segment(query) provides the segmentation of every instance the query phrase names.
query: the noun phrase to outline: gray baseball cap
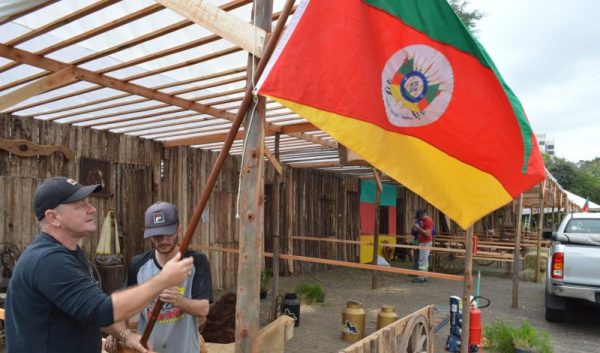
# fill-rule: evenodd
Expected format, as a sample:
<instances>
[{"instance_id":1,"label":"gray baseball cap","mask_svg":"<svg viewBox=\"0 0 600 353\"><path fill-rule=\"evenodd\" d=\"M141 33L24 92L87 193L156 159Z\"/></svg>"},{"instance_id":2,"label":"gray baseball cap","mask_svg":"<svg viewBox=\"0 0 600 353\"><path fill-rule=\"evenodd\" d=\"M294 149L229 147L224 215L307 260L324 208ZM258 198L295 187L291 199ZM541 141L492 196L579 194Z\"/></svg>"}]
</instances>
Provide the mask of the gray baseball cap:
<instances>
[{"instance_id":1,"label":"gray baseball cap","mask_svg":"<svg viewBox=\"0 0 600 353\"><path fill-rule=\"evenodd\" d=\"M169 202L159 201L152 205L146 210L145 217L145 224L144 239L151 237L157 236L172 235L176 233L179 224L177 207Z\"/></svg>"}]
</instances>

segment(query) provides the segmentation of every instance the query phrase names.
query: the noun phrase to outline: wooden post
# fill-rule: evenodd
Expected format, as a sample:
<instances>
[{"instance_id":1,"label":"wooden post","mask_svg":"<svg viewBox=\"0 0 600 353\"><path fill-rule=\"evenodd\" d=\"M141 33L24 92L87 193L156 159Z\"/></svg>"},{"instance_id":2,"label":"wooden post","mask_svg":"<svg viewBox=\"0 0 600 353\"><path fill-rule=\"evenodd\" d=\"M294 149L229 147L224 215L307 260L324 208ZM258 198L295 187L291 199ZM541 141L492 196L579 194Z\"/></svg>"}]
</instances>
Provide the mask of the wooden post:
<instances>
[{"instance_id":1,"label":"wooden post","mask_svg":"<svg viewBox=\"0 0 600 353\"><path fill-rule=\"evenodd\" d=\"M382 186L378 171L373 167L373 173L375 177L376 183L376 190L374 210L375 221L374 224L373 249L373 255L372 264L377 265L378 256L379 234L380 212L380 202L381 198ZM372 271L372 289L377 289L377 271Z\"/></svg>"},{"instance_id":2,"label":"wooden post","mask_svg":"<svg viewBox=\"0 0 600 353\"><path fill-rule=\"evenodd\" d=\"M523 194L520 194L518 200L516 213L515 236L515 248L513 258L513 272L512 277L513 281L512 296L512 308L518 308L518 297L519 283L520 259L520 251L521 229L522 210L523 200Z\"/></svg>"},{"instance_id":3,"label":"wooden post","mask_svg":"<svg viewBox=\"0 0 600 353\"><path fill-rule=\"evenodd\" d=\"M235 353L259 353L258 341L260 298L259 300L261 263L262 261L264 225L264 128L266 105L266 97L259 97L253 103L245 118L245 130L244 149L242 155L242 165L240 173L239 206L239 215L240 227L239 244L240 254L238 264L236 315L235 340ZM253 24L267 31L271 30L272 0L257 0L254 4L252 15ZM258 59L249 53L247 73L248 77L247 82L255 82L255 69Z\"/></svg>"},{"instance_id":4,"label":"wooden post","mask_svg":"<svg viewBox=\"0 0 600 353\"><path fill-rule=\"evenodd\" d=\"M272 321L276 319L278 309L277 306L277 297L279 290L279 268L280 246L280 208L280 184L279 182L280 178L278 173L274 173L273 186L273 198L272 205L273 213L272 218L273 222L272 226L273 228L272 240L273 250L272 267L273 275L272 298L271 310L269 317L269 321ZM276 132L275 139L275 158L279 161L279 150L280 134Z\"/></svg>"},{"instance_id":5,"label":"wooden post","mask_svg":"<svg viewBox=\"0 0 600 353\"><path fill-rule=\"evenodd\" d=\"M469 330L470 318L469 314L470 310L470 297L472 290L472 270L473 248L473 237L474 229L472 225L466 230L465 253L465 268L464 272L463 295L462 299L463 307L462 334L461 332L461 353L468 353L469 351L468 343L469 337Z\"/></svg>"},{"instance_id":6,"label":"wooden post","mask_svg":"<svg viewBox=\"0 0 600 353\"><path fill-rule=\"evenodd\" d=\"M551 230L553 231L555 230L556 214L556 210L557 198L558 188L556 182L552 182L552 188L553 192L552 199L552 206L551 225Z\"/></svg>"},{"instance_id":7,"label":"wooden post","mask_svg":"<svg viewBox=\"0 0 600 353\"><path fill-rule=\"evenodd\" d=\"M541 185L540 196L540 213L538 225L537 244L536 264L535 268L536 272L535 275L535 279L536 283L539 283L541 279L540 276L540 271L541 243L544 221L544 216L546 188L546 180L544 180Z\"/></svg>"},{"instance_id":8,"label":"wooden post","mask_svg":"<svg viewBox=\"0 0 600 353\"><path fill-rule=\"evenodd\" d=\"M293 237L293 223L294 219L293 208L294 199L293 186L293 180L292 176L293 170L292 168L286 168L286 181L285 185L286 195L286 212L287 228L286 237L287 249L286 253L289 255L293 255L294 251L293 242L292 235ZM295 271L294 268L294 261L290 258L288 261L288 272L293 275Z\"/></svg>"}]
</instances>

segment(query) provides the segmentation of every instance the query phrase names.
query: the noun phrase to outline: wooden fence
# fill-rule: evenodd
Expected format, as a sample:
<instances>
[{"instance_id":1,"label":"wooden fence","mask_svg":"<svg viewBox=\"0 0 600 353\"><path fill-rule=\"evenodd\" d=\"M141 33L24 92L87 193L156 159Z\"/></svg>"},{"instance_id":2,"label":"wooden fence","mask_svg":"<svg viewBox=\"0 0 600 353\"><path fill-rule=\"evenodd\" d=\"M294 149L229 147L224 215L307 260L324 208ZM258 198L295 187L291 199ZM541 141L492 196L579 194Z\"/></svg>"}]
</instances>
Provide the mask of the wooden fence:
<instances>
[{"instance_id":1,"label":"wooden fence","mask_svg":"<svg viewBox=\"0 0 600 353\"><path fill-rule=\"evenodd\" d=\"M434 353L434 347L433 304L419 310L396 321L340 351L339 353L404 353L420 352Z\"/></svg>"}]
</instances>

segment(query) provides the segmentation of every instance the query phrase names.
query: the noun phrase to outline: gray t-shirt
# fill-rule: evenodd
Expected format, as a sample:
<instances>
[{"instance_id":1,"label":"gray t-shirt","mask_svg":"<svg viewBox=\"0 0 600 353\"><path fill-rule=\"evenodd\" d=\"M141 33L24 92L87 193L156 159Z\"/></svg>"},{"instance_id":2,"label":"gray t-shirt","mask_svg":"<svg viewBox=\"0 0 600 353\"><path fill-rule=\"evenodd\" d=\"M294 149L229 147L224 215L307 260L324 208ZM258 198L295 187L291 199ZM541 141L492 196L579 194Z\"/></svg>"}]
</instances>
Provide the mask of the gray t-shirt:
<instances>
[{"instance_id":1,"label":"gray t-shirt","mask_svg":"<svg viewBox=\"0 0 600 353\"><path fill-rule=\"evenodd\" d=\"M150 341L154 351L162 353L200 353L198 325L197 317L185 313L171 304L165 303L162 308L151 334ZM187 251L186 257L192 256L194 260L194 267L192 273L177 287L184 297L195 299L206 299L212 302L212 287L209 263L205 255L192 251ZM154 249L148 252L133 258L129 266L126 284L128 286L144 283L160 272L161 268L156 259ZM155 299L140 313L138 321L138 334L142 333L151 315L155 303Z\"/></svg>"}]
</instances>

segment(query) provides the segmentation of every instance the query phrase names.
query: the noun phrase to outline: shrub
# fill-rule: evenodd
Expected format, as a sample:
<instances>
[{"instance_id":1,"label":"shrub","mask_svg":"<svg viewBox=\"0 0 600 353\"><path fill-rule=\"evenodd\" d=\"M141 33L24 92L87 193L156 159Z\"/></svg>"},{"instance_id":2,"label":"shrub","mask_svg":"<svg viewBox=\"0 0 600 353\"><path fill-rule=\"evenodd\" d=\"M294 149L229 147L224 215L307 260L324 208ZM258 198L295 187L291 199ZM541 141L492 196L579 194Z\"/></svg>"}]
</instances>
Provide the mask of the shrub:
<instances>
[{"instance_id":1,"label":"shrub","mask_svg":"<svg viewBox=\"0 0 600 353\"><path fill-rule=\"evenodd\" d=\"M325 293L323 287L319 283L309 282L304 282L297 285L295 291L307 304L311 304L315 302L322 302L324 298Z\"/></svg>"},{"instance_id":2,"label":"shrub","mask_svg":"<svg viewBox=\"0 0 600 353\"><path fill-rule=\"evenodd\" d=\"M272 279L273 275L272 269L268 268L267 268L261 272L260 281L260 289L263 290L267 290Z\"/></svg>"},{"instance_id":3,"label":"shrub","mask_svg":"<svg viewBox=\"0 0 600 353\"><path fill-rule=\"evenodd\" d=\"M518 328L503 322L497 322L490 325L486 325L484 329L484 335L489 341L488 349L490 352L505 353L510 353L515 352L515 348L526 350L531 349L539 353L553 353L553 348L550 342L550 336L547 332L539 331L526 320Z\"/></svg>"}]
</instances>

